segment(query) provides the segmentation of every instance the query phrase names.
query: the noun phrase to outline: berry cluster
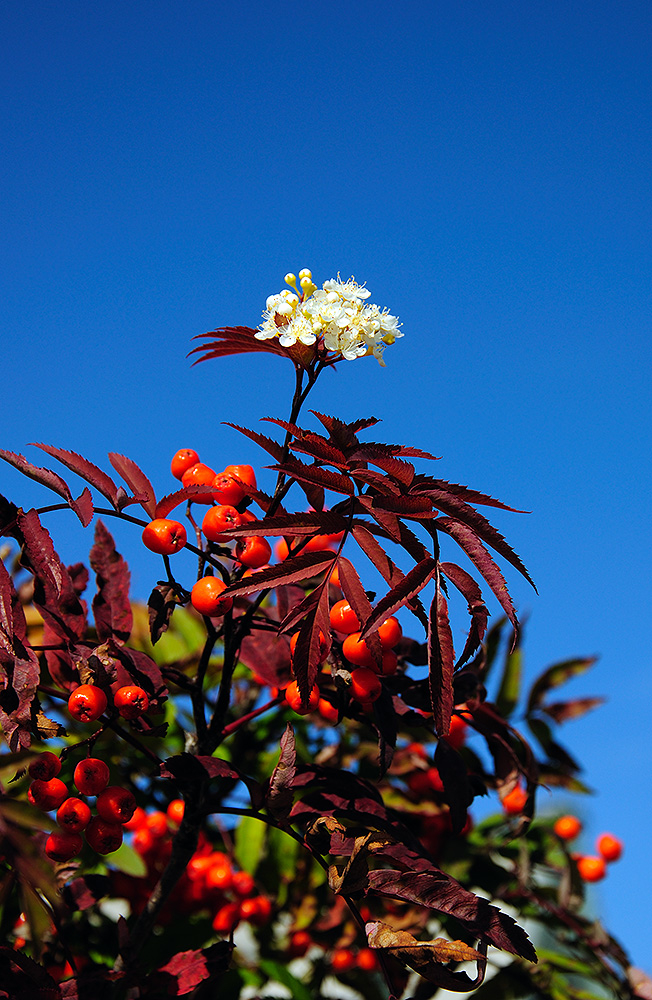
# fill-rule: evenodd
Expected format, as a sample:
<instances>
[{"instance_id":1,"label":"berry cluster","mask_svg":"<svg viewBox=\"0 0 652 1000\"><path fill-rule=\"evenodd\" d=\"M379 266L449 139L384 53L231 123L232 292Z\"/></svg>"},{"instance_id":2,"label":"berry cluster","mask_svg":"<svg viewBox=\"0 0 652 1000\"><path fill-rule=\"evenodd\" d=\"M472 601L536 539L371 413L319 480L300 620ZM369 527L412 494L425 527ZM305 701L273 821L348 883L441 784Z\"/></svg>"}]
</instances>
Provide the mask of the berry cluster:
<instances>
[{"instance_id":1,"label":"berry cluster","mask_svg":"<svg viewBox=\"0 0 652 1000\"><path fill-rule=\"evenodd\" d=\"M595 842L596 854L590 855L575 853L571 856L576 863L579 876L585 882L596 882L601 880L605 877L609 863L619 860L623 851L623 844L621 840L609 833L599 835ZM558 818L554 824L553 829L555 833L562 841L567 842L574 840L582 830L582 823L578 818L572 815L566 815Z\"/></svg>"},{"instance_id":2,"label":"berry cluster","mask_svg":"<svg viewBox=\"0 0 652 1000\"><path fill-rule=\"evenodd\" d=\"M213 930L219 934L230 934L242 920L257 926L267 923L271 915L272 905L268 898L257 891L256 882L250 874L235 867L227 854L214 848L203 833L197 848L159 918L159 923L165 923L176 914L194 914L205 909L211 914ZM131 836L132 846L143 859L148 873L140 879L117 871L112 874L116 896L127 899L133 911L138 913L144 907L171 854L173 837L184 814L184 802L179 798L170 802L165 812L159 810L147 811L137 808L125 827Z\"/></svg>"},{"instance_id":3,"label":"berry cluster","mask_svg":"<svg viewBox=\"0 0 652 1000\"><path fill-rule=\"evenodd\" d=\"M32 780L28 793L28 801L45 812L56 811L57 828L50 834L46 842L45 853L54 861L66 863L81 852L83 845L82 832L88 845L98 854L105 855L119 849L123 839L123 827L132 817L136 808L136 801L132 792L121 786L109 786L110 771L107 764L99 758L88 757L79 762L74 769L73 782L76 791L85 797L81 798L75 794L71 795L67 784L58 777L62 767L60 758L50 751L45 751L29 764L28 771ZM95 797L95 815L87 801L86 797Z\"/></svg>"}]
</instances>

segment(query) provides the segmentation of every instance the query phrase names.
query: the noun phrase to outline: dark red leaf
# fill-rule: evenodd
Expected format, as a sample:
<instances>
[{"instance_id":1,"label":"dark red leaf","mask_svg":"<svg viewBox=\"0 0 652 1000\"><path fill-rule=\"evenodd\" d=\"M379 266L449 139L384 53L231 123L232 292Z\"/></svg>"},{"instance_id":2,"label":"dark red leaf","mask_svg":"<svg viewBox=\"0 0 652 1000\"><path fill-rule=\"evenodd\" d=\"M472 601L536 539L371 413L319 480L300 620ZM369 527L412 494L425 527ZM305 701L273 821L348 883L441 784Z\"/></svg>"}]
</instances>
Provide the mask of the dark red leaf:
<instances>
[{"instance_id":1,"label":"dark red leaf","mask_svg":"<svg viewBox=\"0 0 652 1000\"><path fill-rule=\"evenodd\" d=\"M493 946L533 962L537 961L536 953L526 933L512 918L482 898L465 889L451 877L431 866L430 870L402 871L385 869L368 872L369 887L383 895L416 903L453 916L475 935L485 940ZM387 849L384 854L391 854Z\"/></svg>"},{"instance_id":2,"label":"dark red leaf","mask_svg":"<svg viewBox=\"0 0 652 1000\"><path fill-rule=\"evenodd\" d=\"M33 443L34 446L39 448L58 460L69 469L77 474L107 498L115 508L119 510L118 501L118 488L111 477L93 463L74 452L57 448L40 443Z\"/></svg>"},{"instance_id":3,"label":"dark red leaf","mask_svg":"<svg viewBox=\"0 0 652 1000\"><path fill-rule=\"evenodd\" d=\"M243 639L240 650L239 658L241 662L257 675L262 678L272 687L285 688L291 679L289 643L288 638L267 630L255 630Z\"/></svg>"},{"instance_id":4,"label":"dark red leaf","mask_svg":"<svg viewBox=\"0 0 652 1000\"><path fill-rule=\"evenodd\" d=\"M365 553L381 575L391 587L395 587L404 577L403 573L394 563L373 535L362 522L354 521L352 526L351 533L360 547Z\"/></svg>"},{"instance_id":5,"label":"dark red leaf","mask_svg":"<svg viewBox=\"0 0 652 1000\"><path fill-rule=\"evenodd\" d=\"M536 680L531 689L528 702L528 712L540 705L545 695L548 691L561 685L573 677L580 675L593 666L597 662L597 657L588 657L584 658L574 658L556 663L546 669L542 675Z\"/></svg>"},{"instance_id":6,"label":"dark red leaf","mask_svg":"<svg viewBox=\"0 0 652 1000\"><path fill-rule=\"evenodd\" d=\"M348 477L316 465L308 465L293 457L288 457L284 463L270 466L274 470L279 471L298 482L312 484L339 493L353 496L355 492L353 484Z\"/></svg>"},{"instance_id":7,"label":"dark red leaf","mask_svg":"<svg viewBox=\"0 0 652 1000\"><path fill-rule=\"evenodd\" d=\"M292 351L281 346L276 338L261 340L255 339L256 330L242 326L221 328L197 336L192 339L216 338L194 348L189 353L189 357L197 353L201 355L192 364L196 364L210 359L239 354L257 352L270 353L293 360Z\"/></svg>"},{"instance_id":8,"label":"dark red leaf","mask_svg":"<svg viewBox=\"0 0 652 1000\"><path fill-rule=\"evenodd\" d=\"M435 731L438 736L448 735L453 707L453 677L455 656L446 600L442 592L437 578L435 595L430 608L428 638L429 681L433 710Z\"/></svg>"},{"instance_id":9,"label":"dark red leaf","mask_svg":"<svg viewBox=\"0 0 652 1000\"><path fill-rule=\"evenodd\" d=\"M283 584L290 584L300 582L314 577L332 565L335 557L332 551L326 550L313 552L302 552L295 556L290 557L281 564L257 571L253 577L246 578L231 584L225 593L243 595L254 593L264 589L273 588Z\"/></svg>"},{"instance_id":10,"label":"dark red leaf","mask_svg":"<svg viewBox=\"0 0 652 1000\"><path fill-rule=\"evenodd\" d=\"M229 422L224 421L224 425L229 426L238 431L252 440L276 459L277 463L281 461L283 454L283 449L282 445L270 438L260 433Z\"/></svg>"},{"instance_id":11,"label":"dark red leaf","mask_svg":"<svg viewBox=\"0 0 652 1000\"><path fill-rule=\"evenodd\" d=\"M502 536L479 511L455 497L449 497L444 500L433 492L428 493L435 506L473 530L475 534L501 555L524 576L536 591L536 588L525 567L518 556Z\"/></svg>"},{"instance_id":12,"label":"dark red leaf","mask_svg":"<svg viewBox=\"0 0 652 1000\"><path fill-rule=\"evenodd\" d=\"M601 697L587 697L585 698L577 698L562 702L558 702L542 706L542 711L552 718L554 722L559 724L571 719L579 718L591 710L604 704L605 699Z\"/></svg>"},{"instance_id":13,"label":"dark red leaf","mask_svg":"<svg viewBox=\"0 0 652 1000\"><path fill-rule=\"evenodd\" d=\"M52 471L42 467L35 466L23 456L0 449L0 457L19 470L25 475L47 487L64 499L76 513L84 527L88 525L93 515L92 497L86 488L77 500L73 499L70 489L62 478Z\"/></svg>"},{"instance_id":14,"label":"dark red leaf","mask_svg":"<svg viewBox=\"0 0 652 1000\"><path fill-rule=\"evenodd\" d=\"M383 598L376 605L371 616L367 621L362 631L363 638L376 631L381 623L418 594L434 576L437 571L437 561L430 556L415 565L402 580Z\"/></svg>"},{"instance_id":15,"label":"dark red leaf","mask_svg":"<svg viewBox=\"0 0 652 1000\"><path fill-rule=\"evenodd\" d=\"M494 498L481 492L473 490L466 486L421 475L417 475L414 481L413 492L442 494L452 499L456 497L468 504L477 504L485 506L490 506L512 512L521 513L528 513L528 512L513 508Z\"/></svg>"},{"instance_id":16,"label":"dark red leaf","mask_svg":"<svg viewBox=\"0 0 652 1000\"><path fill-rule=\"evenodd\" d=\"M252 534L289 537L290 536L310 537L317 534L333 534L345 530L348 524L347 520L337 512L329 511L312 511L287 514L277 514L272 517L245 523L235 528L229 529L229 534L235 537Z\"/></svg>"},{"instance_id":17,"label":"dark red leaf","mask_svg":"<svg viewBox=\"0 0 652 1000\"><path fill-rule=\"evenodd\" d=\"M35 575L34 603L59 636L66 639L81 639L85 634L87 625L85 611L76 592L69 574L55 551L48 531L43 527L35 510L26 513L18 512L17 525L23 545L21 564Z\"/></svg>"},{"instance_id":18,"label":"dark red leaf","mask_svg":"<svg viewBox=\"0 0 652 1000\"><path fill-rule=\"evenodd\" d=\"M480 589L474 579L464 570L455 564L448 562L442 562L439 569L455 586L467 601L469 613L471 617L471 623L464 649L456 664L456 668L462 666L475 652L480 647L486 631L488 616L488 611L484 603Z\"/></svg>"},{"instance_id":19,"label":"dark red leaf","mask_svg":"<svg viewBox=\"0 0 652 1000\"><path fill-rule=\"evenodd\" d=\"M285 821L289 816L294 801L293 784L296 773L296 753L293 727L288 723L280 742L280 755L279 760L273 771L265 798L265 803L267 808L277 821Z\"/></svg>"},{"instance_id":20,"label":"dark red leaf","mask_svg":"<svg viewBox=\"0 0 652 1000\"><path fill-rule=\"evenodd\" d=\"M356 569L348 559L340 556L337 561L339 574L340 586L346 599L362 624L369 621L373 613L373 609ZM376 632L372 631L371 633L365 633L365 638L368 638L368 646L380 665L382 654L380 642Z\"/></svg>"},{"instance_id":21,"label":"dark red leaf","mask_svg":"<svg viewBox=\"0 0 652 1000\"><path fill-rule=\"evenodd\" d=\"M44 967L17 949L2 945L0 949L0 995L13 1000L61 1000L61 993L57 984Z\"/></svg>"},{"instance_id":22,"label":"dark red leaf","mask_svg":"<svg viewBox=\"0 0 652 1000\"><path fill-rule=\"evenodd\" d=\"M138 995L143 1000L162 1000L162 997L196 995L199 987L206 996L206 988L211 987L211 996L219 994L222 977L229 967L233 946L230 941L220 941L205 948L177 953L166 964L147 976L139 976Z\"/></svg>"},{"instance_id":23,"label":"dark red leaf","mask_svg":"<svg viewBox=\"0 0 652 1000\"><path fill-rule=\"evenodd\" d=\"M369 514L374 519L393 541L399 543L401 534L399 520L395 515L375 505L375 497L368 495L363 495L356 498L356 513Z\"/></svg>"},{"instance_id":24,"label":"dark red leaf","mask_svg":"<svg viewBox=\"0 0 652 1000\"><path fill-rule=\"evenodd\" d=\"M83 911L94 905L102 898L111 892L111 879L105 875L95 874L90 874L73 879L63 887L63 897L68 907L73 910Z\"/></svg>"},{"instance_id":25,"label":"dark red leaf","mask_svg":"<svg viewBox=\"0 0 652 1000\"><path fill-rule=\"evenodd\" d=\"M471 528L454 518L442 517L433 522L434 526L452 537L466 553L487 582L506 614L514 629L515 639L518 633L519 625L514 606L508 591L506 582L499 568L491 555Z\"/></svg>"},{"instance_id":26,"label":"dark red leaf","mask_svg":"<svg viewBox=\"0 0 652 1000\"><path fill-rule=\"evenodd\" d=\"M185 752L167 759L161 766L160 773L163 778L173 778L182 783L205 780L207 778L221 778L233 780L237 782L242 781L248 789L254 808L261 806L264 798L261 785L254 779L250 777L220 758L205 756L195 756Z\"/></svg>"},{"instance_id":27,"label":"dark red leaf","mask_svg":"<svg viewBox=\"0 0 652 1000\"><path fill-rule=\"evenodd\" d=\"M148 478L136 463L126 456L111 452L108 456L113 467L122 477L137 497L139 502L150 518L154 519L156 515L156 501L154 489Z\"/></svg>"},{"instance_id":28,"label":"dark red leaf","mask_svg":"<svg viewBox=\"0 0 652 1000\"><path fill-rule=\"evenodd\" d=\"M95 530L95 542L90 552L90 563L96 575L98 591L93 600L93 610L98 636L102 641L113 636L125 641L129 638L133 623L133 618L129 596L130 574L126 562L116 550L113 538L102 522L98 521Z\"/></svg>"},{"instance_id":29,"label":"dark red leaf","mask_svg":"<svg viewBox=\"0 0 652 1000\"><path fill-rule=\"evenodd\" d=\"M163 497L156 505L155 512L155 518L164 518L168 517L169 513L182 503L188 501L195 501L207 498L213 498L213 488L209 485L201 485L195 484L176 491Z\"/></svg>"},{"instance_id":30,"label":"dark red leaf","mask_svg":"<svg viewBox=\"0 0 652 1000\"><path fill-rule=\"evenodd\" d=\"M357 432L372 426L379 422L377 418L363 418L348 424L337 418L325 415L315 410L310 410L313 414L322 424L328 432L331 440L340 450L345 451L358 445Z\"/></svg>"},{"instance_id":31,"label":"dark red leaf","mask_svg":"<svg viewBox=\"0 0 652 1000\"><path fill-rule=\"evenodd\" d=\"M178 601L176 588L166 582L160 582L153 590L148 600L149 625L152 644L156 643L168 628L170 619Z\"/></svg>"},{"instance_id":32,"label":"dark red leaf","mask_svg":"<svg viewBox=\"0 0 652 1000\"><path fill-rule=\"evenodd\" d=\"M292 658L293 671L302 697L302 704L307 707L311 693L317 677L322 660L320 632L330 651L330 622L328 616L328 584L325 579L311 594L309 600L304 603L310 607L303 616Z\"/></svg>"},{"instance_id":33,"label":"dark red leaf","mask_svg":"<svg viewBox=\"0 0 652 1000\"><path fill-rule=\"evenodd\" d=\"M360 488L364 486L371 486L374 493L384 494L390 496L396 496L400 494L400 486L392 479L381 472L372 469L355 467L350 470L351 477Z\"/></svg>"}]
</instances>

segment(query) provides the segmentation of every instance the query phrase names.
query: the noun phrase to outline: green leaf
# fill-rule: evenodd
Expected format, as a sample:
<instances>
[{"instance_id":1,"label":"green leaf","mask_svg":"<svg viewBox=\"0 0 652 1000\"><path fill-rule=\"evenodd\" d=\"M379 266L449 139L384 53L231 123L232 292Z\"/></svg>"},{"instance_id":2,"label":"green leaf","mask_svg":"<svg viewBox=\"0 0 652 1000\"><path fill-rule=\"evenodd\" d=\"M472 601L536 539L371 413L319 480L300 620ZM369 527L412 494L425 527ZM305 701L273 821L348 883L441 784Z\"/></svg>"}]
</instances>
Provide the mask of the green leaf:
<instances>
[{"instance_id":1,"label":"green leaf","mask_svg":"<svg viewBox=\"0 0 652 1000\"><path fill-rule=\"evenodd\" d=\"M143 858L135 851L133 847L125 842L123 842L118 850L111 854L109 860L111 866L124 873L130 876L138 878L144 878L147 874L147 866Z\"/></svg>"},{"instance_id":2,"label":"green leaf","mask_svg":"<svg viewBox=\"0 0 652 1000\"><path fill-rule=\"evenodd\" d=\"M290 989L293 1000L313 1000L313 996L304 984L289 972L286 965L269 960L261 960L260 965L261 969L270 979L281 983Z\"/></svg>"},{"instance_id":3,"label":"green leaf","mask_svg":"<svg viewBox=\"0 0 652 1000\"><path fill-rule=\"evenodd\" d=\"M264 853L266 836L266 827L264 823L250 816L246 816L241 818L235 832L235 857L242 870L254 875Z\"/></svg>"},{"instance_id":4,"label":"green leaf","mask_svg":"<svg viewBox=\"0 0 652 1000\"><path fill-rule=\"evenodd\" d=\"M289 880L295 877L297 868L297 862L299 851L299 844L291 837L278 828L269 827L267 834L268 866L273 867L282 880Z\"/></svg>"},{"instance_id":5,"label":"green leaf","mask_svg":"<svg viewBox=\"0 0 652 1000\"><path fill-rule=\"evenodd\" d=\"M515 650L507 655L499 690L495 700L497 711L503 718L508 719L516 707L520 693L523 659L521 650L518 646Z\"/></svg>"}]
</instances>

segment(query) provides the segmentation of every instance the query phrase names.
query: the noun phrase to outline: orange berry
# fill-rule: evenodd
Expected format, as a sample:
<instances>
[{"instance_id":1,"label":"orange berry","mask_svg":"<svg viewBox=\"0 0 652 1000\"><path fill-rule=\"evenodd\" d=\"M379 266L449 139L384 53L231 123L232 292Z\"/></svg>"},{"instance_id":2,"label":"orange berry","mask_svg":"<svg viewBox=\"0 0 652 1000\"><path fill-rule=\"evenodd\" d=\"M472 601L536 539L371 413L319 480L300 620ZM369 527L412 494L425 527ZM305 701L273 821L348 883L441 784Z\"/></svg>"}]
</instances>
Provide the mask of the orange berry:
<instances>
[{"instance_id":1,"label":"orange berry","mask_svg":"<svg viewBox=\"0 0 652 1000\"><path fill-rule=\"evenodd\" d=\"M168 819L176 825L180 824L184 814L185 807L185 803L183 799L173 799L168 805L166 812Z\"/></svg>"},{"instance_id":2,"label":"orange berry","mask_svg":"<svg viewBox=\"0 0 652 1000\"><path fill-rule=\"evenodd\" d=\"M555 822L553 826L554 833L563 840L568 841L575 839L582 830L582 824L580 820L573 815L566 815L558 818Z\"/></svg>"},{"instance_id":3,"label":"orange berry","mask_svg":"<svg viewBox=\"0 0 652 1000\"><path fill-rule=\"evenodd\" d=\"M351 672L351 695L358 701L364 703L368 703L376 701L382 692L382 683L374 671L367 667L362 666L356 669Z\"/></svg>"},{"instance_id":4,"label":"orange berry","mask_svg":"<svg viewBox=\"0 0 652 1000\"><path fill-rule=\"evenodd\" d=\"M391 616L382 623L378 630L378 634L383 650L391 649L397 645L402 636L402 629L397 619Z\"/></svg>"},{"instance_id":5,"label":"orange berry","mask_svg":"<svg viewBox=\"0 0 652 1000\"><path fill-rule=\"evenodd\" d=\"M156 518L145 527L142 533L142 541L146 547L157 554L170 555L180 551L185 545L187 541L186 529L180 522L165 518Z\"/></svg>"},{"instance_id":6,"label":"orange berry","mask_svg":"<svg viewBox=\"0 0 652 1000\"><path fill-rule=\"evenodd\" d=\"M244 565L250 568L256 569L268 563L271 555L271 547L266 539L262 536L246 536L238 539L235 550L235 558Z\"/></svg>"},{"instance_id":7,"label":"orange berry","mask_svg":"<svg viewBox=\"0 0 652 1000\"><path fill-rule=\"evenodd\" d=\"M335 603L330 610L330 622L333 629L339 633L348 635L355 632L359 632L360 628L360 621L347 600L342 600Z\"/></svg>"},{"instance_id":8,"label":"orange berry","mask_svg":"<svg viewBox=\"0 0 652 1000\"><path fill-rule=\"evenodd\" d=\"M503 810L509 815L515 815L521 813L527 801L528 796L526 791L521 785L517 785L514 789L503 798L502 803Z\"/></svg>"},{"instance_id":9,"label":"orange berry","mask_svg":"<svg viewBox=\"0 0 652 1000\"><path fill-rule=\"evenodd\" d=\"M358 953L356 962L358 969L365 971L374 971L378 966L378 957L374 950L370 948L362 948Z\"/></svg>"},{"instance_id":10,"label":"orange berry","mask_svg":"<svg viewBox=\"0 0 652 1000\"><path fill-rule=\"evenodd\" d=\"M577 860L577 867L580 878L586 882L596 882L601 880L606 875L606 863L604 858L595 856L580 856Z\"/></svg>"},{"instance_id":11,"label":"orange berry","mask_svg":"<svg viewBox=\"0 0 652 1000\"><path fill-rule=\"evenodd\" d=\"M320 715L326 720L334 724L337 723L339 714L337 709L331 702L326 699L320 698L318 702L318 710Z\"/></svg>"},{"instance_id":12,"label":"orange berry","mask_svg":"<svg viewBox=\"0 0 652 1000\"><path fill-rule=\"evenodd\" d=\"M343 972L347 971L355 966L355 956L352 950L347 948L340 948L333 951L331 958L331 968L337 972Z\"/></svg>"},{"instance_id":13,"label":"orange berry","mask_svg":"<svg viewBox=\"0 0 652 1000\"><path fill-rule=\"evenodd\" d=\"M222 597L223 592L226 588L226 584L220 579L213 576L206 576L196 582L191 590L191 604L199 613L208 617L223 615L232 607L232 599L228 597Z\"/></svg>"},{"instance_id":14,"label":"orange berry","mask_svg":"<svg viewBox=\"0 0 652 1000\"><path fill-rule=\"evenodd\" d=\"M303 707L301 696L298 685L296 681L292 681L285 690L285 699L293 710L298 714L304 715L313 711L317 708L319 701L319 689L317 685L314 685L310 694L307 708Z\"/></svg>"},{"instance_id":15,"label":"orange berry","mask_svg":"<svg viewBox=\"0 0 652 1000\"><path fill-rule=\"evenodd\" d=\"M623 842L618 838L611 834L606 833L601 835L597 840L596 844L599 855L607 862L617 861L621 857L623 850Z\"/></svg>"},{"instance_id":16,"label":"orange berry","mask_svg":"<svg viewBox=\"0 0 652 1000\"><path fill-rule=\"evenodd\" d=\"M232 540L227 532L231 529L236 528L242 523L243 518L234 506L227 504L218 504L209 508L202 521L202 532L209 541L216 542L223 542Z\"/></svg>"},{"instance_id":17,"label":"orange berry","mask_svg":"<svg viewBox=\"0 0 652 1000\"><path fill-rule=\"evenodd\" d=\"M376 667L376 661L371 651L364 640L360 639L361 631L355 631L346 636L342 645L342 651L345 657L349 662L358 666L369 668Z\"/></svg>"},{"instance_id":18,"label":"orange berry","mask_svg":"<svg viewBox=\"0 0 652 1000\"><path fill-rule=\"evenodd\" d=\"M191 449L180 449L174 456L171 462L171 472L174 477L181 480L185 472L190 468L199 462L199 457L197 452Z\"/></svg>"}]
</instances>

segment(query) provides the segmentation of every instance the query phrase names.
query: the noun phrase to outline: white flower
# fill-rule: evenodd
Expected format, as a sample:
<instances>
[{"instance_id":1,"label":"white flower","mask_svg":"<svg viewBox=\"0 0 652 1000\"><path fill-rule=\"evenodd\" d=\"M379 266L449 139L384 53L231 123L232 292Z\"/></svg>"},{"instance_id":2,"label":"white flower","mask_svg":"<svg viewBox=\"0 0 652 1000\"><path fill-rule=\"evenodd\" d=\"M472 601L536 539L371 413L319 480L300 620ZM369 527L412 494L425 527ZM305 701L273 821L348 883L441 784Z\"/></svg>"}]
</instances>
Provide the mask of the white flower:
<instances>
[{"instance_id":1,"label":"white flower","mask_svg":"<svg viewBox=\"0 0 652 1000\"><path fill-rule=\"evenodd\" d=\"M287 289L276 295L269 296L261 325L255 336L261 340L278 337L281 346L291 348L298 342L307 346L314 345L320 338L327 351L340 354L346 361L367 355L374 355L383 367L382 351L402 335L397 317L373 304L364 304L371 293L352 278L344 282L338 278L324 282L322 289L317 289L312 282L311 273L306 271L302 280L303 295L301 299ZM290 273L286 278L295 278Z\"/></svg>"}]
</instances>

